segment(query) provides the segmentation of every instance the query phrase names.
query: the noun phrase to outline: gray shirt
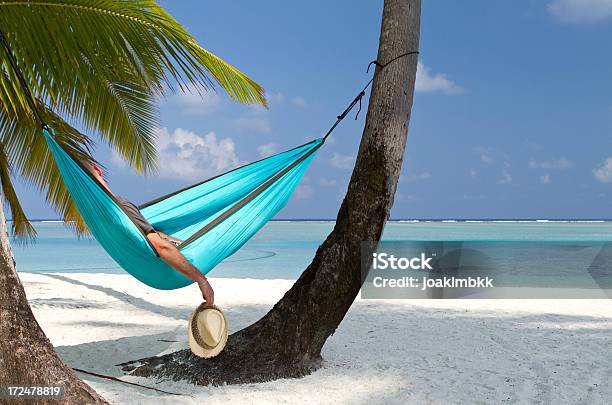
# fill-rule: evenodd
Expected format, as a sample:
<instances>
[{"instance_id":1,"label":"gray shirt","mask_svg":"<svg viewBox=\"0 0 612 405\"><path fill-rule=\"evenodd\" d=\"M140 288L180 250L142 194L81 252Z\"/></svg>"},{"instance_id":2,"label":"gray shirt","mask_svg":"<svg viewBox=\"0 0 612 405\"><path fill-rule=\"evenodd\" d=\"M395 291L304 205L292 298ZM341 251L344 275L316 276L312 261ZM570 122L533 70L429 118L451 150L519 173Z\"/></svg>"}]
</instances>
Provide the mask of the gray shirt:
<instances>
[{"instance_id":1,"label":"gray shirt","mask_svg":"<svg viewBox=\"0 0 612 405\"><path fill-rule=\"evenodd\" d=\"M142 231L146 235L156 231L153 227L144 217L139 210L136 205L135 205L125 198L121 196L116 196L117 201L119 202L124 211L130 218Z\"/></svg>"}]
</instances>

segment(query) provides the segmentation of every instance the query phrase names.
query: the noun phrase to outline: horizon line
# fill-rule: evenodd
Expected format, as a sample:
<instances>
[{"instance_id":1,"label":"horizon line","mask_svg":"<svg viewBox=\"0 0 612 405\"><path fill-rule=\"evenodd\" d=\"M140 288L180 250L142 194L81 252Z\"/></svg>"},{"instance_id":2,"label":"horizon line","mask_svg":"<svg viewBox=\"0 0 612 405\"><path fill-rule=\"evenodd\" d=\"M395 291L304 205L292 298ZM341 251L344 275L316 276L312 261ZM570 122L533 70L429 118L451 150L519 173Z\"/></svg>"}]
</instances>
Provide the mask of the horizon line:
<instances>
[{"instance_id":1,"label":"horizon line","mask_svg":"<svg viewBox=\"0 0 612 405\"><path fill-rule=\"evenodd\" d=\"M462 218L440 217L438 218L391 218L387 220L392 222L401 221L433 221L437 222L448 221L460 221L462 222L469 221L534 221L599 221L612 221L612 218L538 218L534 217L530 218L480 218L476 217ZM307 222L323 221L327 222L336 221L336 218L276 218L269 221L270 222L288 221ZM36 218L28 220L31 222L66 222L65 220L57 218ZM12 222L12 218L8 218L6 222Z\"/></svg>"}]
</instances>

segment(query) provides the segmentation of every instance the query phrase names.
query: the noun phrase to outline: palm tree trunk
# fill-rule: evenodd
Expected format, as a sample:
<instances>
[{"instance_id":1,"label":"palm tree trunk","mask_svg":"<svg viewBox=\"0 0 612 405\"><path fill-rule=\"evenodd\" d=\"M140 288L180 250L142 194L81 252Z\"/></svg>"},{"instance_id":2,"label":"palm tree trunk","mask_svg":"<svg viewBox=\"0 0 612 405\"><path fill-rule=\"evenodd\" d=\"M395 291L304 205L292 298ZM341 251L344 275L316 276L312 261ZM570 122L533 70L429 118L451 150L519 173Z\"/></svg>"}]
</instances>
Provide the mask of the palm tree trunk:
<instances>
[{"instance_id":1,"label":"palm tree trunk","mask_svg":"<svg viewBox=\"0 0 612 405\"><path fill-rule=\"evenodd\" d=\"M360 249L362 241L379 241L391 209L403 159L416 76L417 58L412 55L397 60L383 69L378 68L373 83L365 126L356 162L347 193L338 214L335 228L319 248L312 262L285 296L258 322L232 335L225 350L218 357L208 360L199 359L186 350L124 364L124 369L140 376L159 376L188 380L197 384L245 383L266 381L277 378L302 376L317 368L321 360L321 350L326 340L337 329L361 288ZM385 0L377 61L384 63L404 53L419 49L420 0Z\"/></svg>"},{"instance_id":2,"label":"palm tree trunk","mask_svg":"<svg viewBox=\"0 0 612 405\"><path fill-rule=\"evenodd\" d=\"M64 387L64 394L59 400L48 397L29 401L28 403L97 404L106 404L107 402L85 383L78 379L74 372L59 359L52 345L38 324L27 301L25 292L16 272L15 263L10 245L4 214L2 197L0 194L0 384L15 385L19 384L30 385L59 385ZM23 400L0 398L1 404L24 403Z\"/></svg>"}]
</instances>

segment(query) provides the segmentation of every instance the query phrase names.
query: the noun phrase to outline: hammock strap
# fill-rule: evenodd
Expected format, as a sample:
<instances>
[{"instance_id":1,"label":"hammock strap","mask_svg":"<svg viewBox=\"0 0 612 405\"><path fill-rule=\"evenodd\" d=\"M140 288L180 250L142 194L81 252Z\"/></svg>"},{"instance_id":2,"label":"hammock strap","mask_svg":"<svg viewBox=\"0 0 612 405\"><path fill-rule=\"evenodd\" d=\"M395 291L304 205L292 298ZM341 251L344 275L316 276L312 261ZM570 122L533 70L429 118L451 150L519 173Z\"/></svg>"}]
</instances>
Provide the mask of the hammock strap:
<instances>
[{"instance_id":1,"label":"hammock strap","mask_svg":"<svg viewBox=\"0 0 612 405\"><path fill-rule=\"evenodd\" d=\"M298 159L269 179L267 181L229 209L217 217L184 241L177 248L181 249L199 238L226 219L252 200L259 195L283 176L318 150L324 143L320 143Z\"/></svg>"},{"instance_id":2,"label":"hammock strap","mask_svg":"<svg viewBox=\"0 0 612 405\"><path fill-rule=\"evenodd\" d=\"M18 65L16 58L11 48L3 31L0 30L0 42L1 42L9 61L9 63L17 77L20 84L23 90L26 95L26 100L32 113L38 122L44 127L46 125L40 113L38 108L38 104L31 91L23 75L21 70Z\"/></svg>"},{"instance_id":3,"label":"hammock strap","mask_svg":"<svg viewBox=\"0 0 612 405\"><path fill-rule=\"evenodd\" d=\"M359 102L359 109L355 117L356 121L361 110L361 103L366 91L371 85L377 72L383 69L390 64L401 58L408 56L408 55L419 54L419 51L411 51L397 56L385 63L381 63L376 60L370 62L367 68L366 73L368 73L372 64L376 65L379 69L374 75L367 83L349 105L341 114L337 116L337 120L335 122L326 133L323 138L324 142L328 137L338 125Z\"/></svg>"}]
</instances>

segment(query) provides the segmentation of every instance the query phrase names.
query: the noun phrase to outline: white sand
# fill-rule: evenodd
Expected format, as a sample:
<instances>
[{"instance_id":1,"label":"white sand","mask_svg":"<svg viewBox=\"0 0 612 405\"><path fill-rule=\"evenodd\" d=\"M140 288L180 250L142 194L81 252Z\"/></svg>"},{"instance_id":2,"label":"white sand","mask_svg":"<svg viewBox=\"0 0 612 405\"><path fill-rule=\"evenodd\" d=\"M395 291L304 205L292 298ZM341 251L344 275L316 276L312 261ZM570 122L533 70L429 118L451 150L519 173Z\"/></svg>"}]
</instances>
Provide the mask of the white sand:
<instances>
[{"instance_id":1,"label":"white sand","mask_svg":"<svg viewBox=\"0 0 612 405\"><path fill-rule=\"evenodd\" d=\"M237 404L264 403L348 403L352 404L391 403L608 403L612 395L612 302L608 300L364 300L358 299L337 331L324 346L324 367L310 376L251 385L215 387L195 387L186 383L162 382L132 377L124 379L167 390L187 393L192 396L177 397L84 375L80 376L112 403L176 403ZM160 291L149 288L127 275L73 274L22 274L20 274L37 319L65 362L74 367L121 376L117 363L187 347L185 331L187 317L200 300L196 286L174 291ZM232 332L258 319L281 297L292 283L284 280L211 279L217 302L226 311Z\"/></svg>"}]
</instances>

